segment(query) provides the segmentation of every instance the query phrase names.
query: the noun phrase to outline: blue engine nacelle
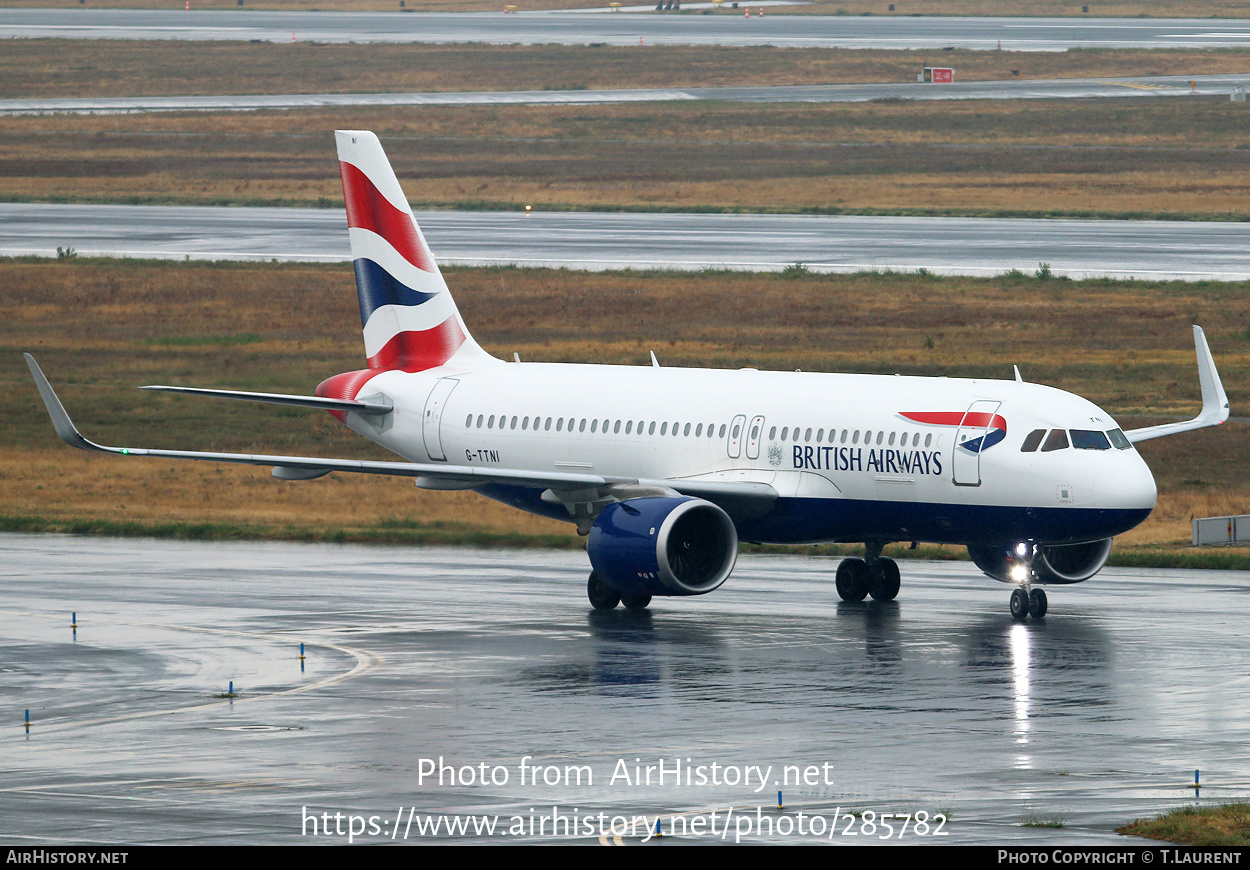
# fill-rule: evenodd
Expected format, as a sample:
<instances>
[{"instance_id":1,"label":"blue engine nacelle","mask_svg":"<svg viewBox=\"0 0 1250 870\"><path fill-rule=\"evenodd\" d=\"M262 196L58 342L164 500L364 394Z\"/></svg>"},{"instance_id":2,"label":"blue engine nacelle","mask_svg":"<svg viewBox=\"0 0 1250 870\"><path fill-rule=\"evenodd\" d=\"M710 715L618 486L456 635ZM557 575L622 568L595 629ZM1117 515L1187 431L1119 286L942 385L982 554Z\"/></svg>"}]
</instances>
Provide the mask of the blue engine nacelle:
<instances>
[{"instance_id":1,"label":"blue engine nacelle","mask_svg":"<svg viewBox=\"0 0 1250 870\"><path fill-rule=\"evenodd\" d=\"M733 522L723 509L708 501L691 497L643 497L610 504L596 519L589 534L587 550L593 570L606 583L621 593L670 596L703 594L718 588L729 576L736 561L738 538Z\"/></svg>"}]
</instances>

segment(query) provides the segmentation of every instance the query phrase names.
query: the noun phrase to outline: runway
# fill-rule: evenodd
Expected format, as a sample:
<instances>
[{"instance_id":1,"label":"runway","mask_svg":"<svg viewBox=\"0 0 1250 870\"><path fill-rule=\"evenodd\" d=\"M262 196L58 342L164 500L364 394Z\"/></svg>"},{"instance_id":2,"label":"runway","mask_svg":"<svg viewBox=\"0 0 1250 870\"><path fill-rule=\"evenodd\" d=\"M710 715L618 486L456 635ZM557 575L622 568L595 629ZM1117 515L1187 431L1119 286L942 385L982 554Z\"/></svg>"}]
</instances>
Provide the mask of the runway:
<instances>
[{"instance_id":1,"label":"runway","mask_svg":"<svg viewBox=\"0 0 1250 870\"><path fill-rule=\"evenodd\" d=\"M1250 24L1241 19L993 18L958 18L894 16L763 16L643 13L587 14L583 12L481 13L372 13L70 9L0 9L0 38L70 38L161 39L358 42L535 44L686 45L763 45L817 47L918 49L960 48L981 50L1060 51L1072 48L1243 48L1250 44Z\"/></svg>"},{"instance_id":2,"label":"runway","mask_svg":"<svg viewBox=\"0 0 1250 870\"><path fill-rule=\"evenodd\" d=\"M623 268L726 269L773 271L798 263L818 272L926 269L937 274L996 275L1014 268L1030 273L1046 262L1054 275L1189 280L1250 280L1250 224L1237 222L1110 221L841 216L532 212L472 212L420 211L416 216L438 261L444 264L545 266L595 270ZM0 255L56 256L56 248L73 247L79 255L212 259L273 259L334 262L350 260L345 217L340 209L304 209L28 204L0 204Z\"/></svg>"},{"instance_id":3,"label":"runway","mask_svg":"<svg viewBox=\"0 0 1250 870\"><path fill-rule=\"evenodd\" d=\"M843 85L535 91L249 95L95 98L33 98L0 100L0 115L59 113L88 114L110 114L134 112L279 110L355 106L585 105L595 104L697 100L748 102L862 102L874 100L1065 99L1230 95L1234 89L1250 87L1250 74L1207 76L1166 76L1088 80L1016 80L954 83L946 86L911 82Z\"/></svg>"},{"instance_id":4,"label":"runway","mask_svg":"<svg viewBox=\"0 0 1250 870\"><path fill-rule=\"evenodd\" d=\"M1244 572L1109 569L1082 585L1054 590L1045 620L1018 624L1008 615L1006 587L979 576L969 563L903 563L903 595L891 604L837 604L831 559L744 556L726 586L706 597L657 601L647 614L594 614L585 601L585 557L582 553L251 543L197 543L0 534L0 643L3 647L0 837L8 844L286 844L361 841L609 843L595 820L645 818L641 830L620 829L623 843L639 844L659 816L667 842L1141 845L1114 833L1115 826L1177 806L1243 798L1250 784L1249 644L1242 629L1250 577ZM524 821L554 815L591 821L553 831ZM671 836L680 820L697 817L717 831ZM437 818L467 820L464 832L429 831ZM924 812L928 828L900 832L902 816ZM892 832L863 824L895 812ZM1197 796L1187 786L1197 768L1206 785ZM494 818L495 833L470 827ZM339 813L341 834L323 829ZM220 698L232 680L237 698Z\"/></svg>"}]
</instances>

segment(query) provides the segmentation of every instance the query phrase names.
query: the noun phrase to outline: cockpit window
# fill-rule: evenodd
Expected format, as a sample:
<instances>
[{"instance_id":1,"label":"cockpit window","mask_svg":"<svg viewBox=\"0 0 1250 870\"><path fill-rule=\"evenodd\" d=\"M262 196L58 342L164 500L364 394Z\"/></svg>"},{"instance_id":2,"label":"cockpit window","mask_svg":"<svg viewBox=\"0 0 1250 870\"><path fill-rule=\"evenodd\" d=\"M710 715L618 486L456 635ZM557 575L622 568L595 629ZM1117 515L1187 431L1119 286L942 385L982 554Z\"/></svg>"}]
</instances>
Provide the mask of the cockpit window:
<instances>
[{"instance_id":1,"label":"cockpit window","mask_svg":"<svg viewBox=\"0 0 1250 870\"><path fill-rule=\"evenodd\" d=\"M1060 429L1055 429L1050 432L1041 448L1042 452L1048 452L1065 449L1069 446L1068 438L1066 430Z\"/></svg>"},{"instance_id":2,"label":"cockpit window","mask_svg":"<svg viewBox=\"0 0 1250 870\"><path fill-rule=\"evenodd\" d=\"M1070 431L1073 447L1077 449L1107 450L1112 449L1107 437L1103 432L1094 430L1075 430Z\"/></svg>"},{"instance_id":3,"label":"cockpit window","mask_svg":"<svg viewBox=\"0 0 1250 870\"><path fill-rule=\"evenodd\" d=\"M1123 450L1126 449L1132 449L1132 444L1127 438L1121 429L1117 428L1106 433L1111 443L1115 448Z\"/></svg>"},{"instance_id":4,"label":"cockpit window","mask_svg":"<svg viewBox=\"0 0 1250 870\"><path fill-rule=\"evenodd\" d=\"M1025 439L1021 448L1021 452L1032 452L1036 451L1046 433L1045 429L1032 430Z\"/></svg>"}]
</instances>

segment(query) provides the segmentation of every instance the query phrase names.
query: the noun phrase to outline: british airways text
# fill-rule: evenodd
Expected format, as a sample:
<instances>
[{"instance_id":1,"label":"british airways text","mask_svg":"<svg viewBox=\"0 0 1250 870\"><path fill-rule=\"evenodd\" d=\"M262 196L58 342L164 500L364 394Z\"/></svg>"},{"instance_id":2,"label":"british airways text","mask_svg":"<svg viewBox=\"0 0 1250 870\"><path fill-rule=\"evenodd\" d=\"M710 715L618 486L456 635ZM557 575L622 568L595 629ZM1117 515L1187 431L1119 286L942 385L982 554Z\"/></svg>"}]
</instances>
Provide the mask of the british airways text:
<instances>
[{"instance_id":1,"label":"british airways text","mask_svg":"<svg viewBox=\"0 0 1250 870\"><path fill-rule=\"evenodd\" d=\"M812 446L794 445L793 450L793 464L796 469L809 469L843 471L871 471L882 473L940 475L943 470L939 451L902 450L898 449L868 449L866 458L864 448L854 447Z\"/></svg>"}]
</instances>

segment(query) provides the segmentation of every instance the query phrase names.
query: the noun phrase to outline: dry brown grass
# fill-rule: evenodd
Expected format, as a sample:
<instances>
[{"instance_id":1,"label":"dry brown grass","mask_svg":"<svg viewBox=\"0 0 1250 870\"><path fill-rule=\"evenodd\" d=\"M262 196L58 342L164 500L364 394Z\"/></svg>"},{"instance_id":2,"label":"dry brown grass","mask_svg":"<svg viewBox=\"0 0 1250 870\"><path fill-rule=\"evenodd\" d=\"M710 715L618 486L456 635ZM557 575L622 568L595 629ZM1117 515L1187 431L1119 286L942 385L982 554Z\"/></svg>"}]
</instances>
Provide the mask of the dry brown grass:
<instances>
[{"instance_id":1,"label":"dry brown grass","mask_svg":"<svg viewBox=\"0 0 1250 870\"><path fill-rule=\"evenodd\" d=\"M104 116L11 117L0 130L0 199L336 204L342 200L329 132L337 127L378 130L413 205L712 209L797 211L814 210L1048 214L1065 213L1246 217L1250 212L1244 193L1250 174L1250 149L1244 148L1244 107L1217 98L1185 97L1164 100L748 105L715 103L606 106L461 107Z\"/></svg>"},{"instance_id":2,"label":"dry brown grass","mask_svg":"<svg viewBox=\"0 0 1250 870\"><path fill-rule=\"evenodd\" d=\"M161 96L166 95L472 91L786 85L913 81L922 64L933 61L933 52L755 47L630 47L439 45L341 45L37 39L7 41L0 57L0 98ZM1200 51L1086 50L1063 52L993 52L960 50L942 53L942 62L954 66L961 81L1010 79L1014 69L1024 78L1100 78L1120 76L1226 74L1250 72L1250 59L1244 51Z\"/></svg>"},{"instance_id":3,"label":"dry brown grass","mask_svg":"<svg viewBox=\"0 0 1250 870\"><path fill-rule=\"evenodd\" d=\"M348 266L164 264L0 261L0 400L9 411L0 460L0 500L6 515L226 523L270 529L293 526L327 529L453 522L468 528L541 534L568 528L514 512L470 494L416 492L407 481L339 475L304 483L275 482L264 470L90 456L56 442L19 354L34 351L87 435L112 444L388 458L324 414L143 393L132 388L142 383L174 383L308 393L322 377L362 365L351 271ZM672 365L1007 377L1017 363L1028 379L1085 394L1132 426L1193 413L1199 402L1188 324L1204 323L1236 413L1250 401L1250 285L1042 281L1022 278L936 279L917 276L814 276L793 280L770 274L605 274L547 270L447 269L464 317L482 344L505 359L518 350L525 359L646 364L648 349ZM1238 420L1219 428L1141 444L1161 486L1160 505L1149 522L1121 539L1119 547L1187 544L1191 516L1250 513L1249 424ZM162 339L255 334L242 344L170 345Z\"/></svg>"}]
</instances>

